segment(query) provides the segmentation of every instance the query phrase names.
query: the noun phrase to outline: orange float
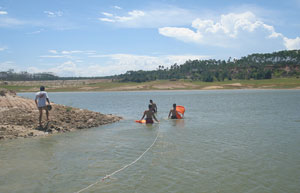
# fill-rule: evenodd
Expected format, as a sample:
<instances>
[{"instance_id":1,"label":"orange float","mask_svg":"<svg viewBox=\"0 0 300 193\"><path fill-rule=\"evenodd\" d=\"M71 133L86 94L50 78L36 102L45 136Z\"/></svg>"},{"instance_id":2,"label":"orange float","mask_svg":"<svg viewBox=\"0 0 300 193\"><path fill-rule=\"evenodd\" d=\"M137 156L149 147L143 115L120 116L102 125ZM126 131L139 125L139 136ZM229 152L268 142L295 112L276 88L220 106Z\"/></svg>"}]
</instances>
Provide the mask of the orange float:
<instances>
[{"instance_id":1,"label":"orange float","mask_svg":"<svg viewBox=\"0 0 300 193\"><path fill-rule=\"evenodd\" d=\"M146 123L146 120L135 120L136 123Z\"/></svg>"},{"instance_id":2,"label":"orange float","mask_svg":"<svg viewBox=\"0 0 300 193\"><path fill-rule=\"evenodd\" d=\"M176 113L177 119L182 119L182 118L184 115L185 111L185 107L178 105L176 106L176 110L177 112Z\"/></svg>"}]
</instances>

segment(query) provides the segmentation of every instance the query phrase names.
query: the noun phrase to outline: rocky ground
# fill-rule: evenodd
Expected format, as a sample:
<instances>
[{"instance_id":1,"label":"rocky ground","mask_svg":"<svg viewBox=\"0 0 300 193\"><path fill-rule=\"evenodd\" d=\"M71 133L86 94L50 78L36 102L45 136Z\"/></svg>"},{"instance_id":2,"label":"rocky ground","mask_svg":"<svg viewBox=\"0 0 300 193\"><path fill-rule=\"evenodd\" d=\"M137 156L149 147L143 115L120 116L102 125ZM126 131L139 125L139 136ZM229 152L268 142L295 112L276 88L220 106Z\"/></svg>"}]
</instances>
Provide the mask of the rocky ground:
<instances>
[{"instance_id":1,"label":"rocky ground","mask_svg":"<svg viewBox=\"0 0 300 193\"><path fill-rule=\"evenodd\" d=\"M0 92L0 139L11 139L21 137L28 137L37 136L70 131L78 129L84 129L115 122L120 120L122 118L114 115L105 115L97 112L65 106L64 105L52 104L52 109L50 112L49 120L47 123L45 113L44 111L43 118L43 122L42 127L39 126L38 121L39 113L34 101L35 100L27 99L17 96L14 92L2 89Z\"/></svg>"}]
</instances>

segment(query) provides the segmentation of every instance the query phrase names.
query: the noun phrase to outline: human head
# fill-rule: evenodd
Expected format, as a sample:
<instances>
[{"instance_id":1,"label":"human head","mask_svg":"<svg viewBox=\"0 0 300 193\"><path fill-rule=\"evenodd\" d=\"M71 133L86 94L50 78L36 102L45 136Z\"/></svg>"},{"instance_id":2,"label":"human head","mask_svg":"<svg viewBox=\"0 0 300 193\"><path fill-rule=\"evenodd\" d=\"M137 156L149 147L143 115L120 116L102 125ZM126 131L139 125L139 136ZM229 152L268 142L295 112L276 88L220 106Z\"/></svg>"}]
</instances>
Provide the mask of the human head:
<instances>
[{"instance_id":1,"label":"human head","mask_svg":"<svg viewBox=\"0 0 300 193\"><path fill-rule=\"evenodd\" d=\"M42 85L40 88L40 91L44 91L45 89L44 85L43 87Z\"/></svg>"},{"instance_id":2,"label":"human head","mask_svg":"<svg viewBox=\"0 0 300 193\"><path fill-rule=\"evenodd\" d=\"M152 105L150 103L148 106L149 109L152 109Z\"/></svg>"},{"instance_id":3,"label":"human head","mask_svg":"<svg viewBox=\"0 0 300 193\"><path fill-rule=\"evenodd\" d=\"M176 103L174 103L173 106L174 109L176 109Z\"/></svg>"},{"instance_id":4,"label":"human head","mask_svg":"<svg viewBox=\"0 0 300 193\"><path fill-rule=\"evenodd\" d=\"M153 103L152 99L151 98L150 103Z\"/></svg>"}]
</instances>

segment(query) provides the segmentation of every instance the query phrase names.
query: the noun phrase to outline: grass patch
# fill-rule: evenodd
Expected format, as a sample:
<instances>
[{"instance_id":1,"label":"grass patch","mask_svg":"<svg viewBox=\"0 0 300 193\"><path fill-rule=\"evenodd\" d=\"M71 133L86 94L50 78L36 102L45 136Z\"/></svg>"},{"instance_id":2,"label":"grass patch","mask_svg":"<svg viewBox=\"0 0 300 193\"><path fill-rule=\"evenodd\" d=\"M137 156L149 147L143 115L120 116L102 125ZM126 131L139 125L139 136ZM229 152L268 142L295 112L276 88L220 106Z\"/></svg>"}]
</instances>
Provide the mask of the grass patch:
<instances>
[{"instance_id":1,"label":"grass patch","mask_svg":"<svg viewBox=\"0 0 300 193\"><path fill-rule=\"evenodd\" d=\"M220 86L223 89L251 88L279 89L283 89L300 88L300 79L296 78L273 78L275 79L253 80L228 80L222 81L208 82L185 80L179 80L175 81L165 80L159 80L148 82L139 83L131 82L100 82L88 84L76 85L67 85L57 86L59 85L51 86L53 85L46 86L46 91L51 92L82 92L93 91L126 90L124 91L133 90L195 90L202 89L206 87ZM33 84L31 85L0 85L0 88L4 88L18 92L32 92L39 91L39 87Z\"/></svg>"},{"instance_id":2,"label":"grass patch","mask_svg":"<svg viewBox=\"0 0 300 193\"><path fill-rule=\"evenodd\" d=\"M39 87L33 86L27 86L11 85L0 85L0 88L4 88L10 90L12 90L18 92L22 91L25 92L31 90L35 88L39 90Z\"/></svg>"}]
</instances>

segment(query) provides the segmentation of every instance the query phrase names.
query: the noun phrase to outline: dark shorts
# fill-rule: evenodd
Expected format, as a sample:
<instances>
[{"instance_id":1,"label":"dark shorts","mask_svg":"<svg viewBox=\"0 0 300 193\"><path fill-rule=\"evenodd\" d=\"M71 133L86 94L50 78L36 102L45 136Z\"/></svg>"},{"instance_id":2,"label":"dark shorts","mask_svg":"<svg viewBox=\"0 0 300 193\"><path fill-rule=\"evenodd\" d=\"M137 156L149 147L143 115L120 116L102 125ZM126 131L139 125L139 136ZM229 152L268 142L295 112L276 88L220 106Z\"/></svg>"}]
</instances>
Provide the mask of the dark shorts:
<instances>
[{"instance_id":1,"label":"dark shorts","mask_svg":"<svg viewBox=\"0 0 300 193\"><path fill-rule=\"evenodd\" d=\"M171 119L177 119L177 118L176 114L175 116L171 116Z\"/></svg>"},{"instance_id":2,"label":"dark shorts","mask_svg":"<svg viewBox=\"0 0 300 193\"><path fill-rule=\"evenodd\" d=\"M48 106L44 106L42 107L38 107L39 110L48 110L47 107Z\"/></svg>"},{"instance_id":3,"label":"dark shorts","mask_svg":"<svg viewBox=\"0 0 300 193\"><path fill-rule=\"evenodd\" d=\"M147 118L146 120L146 124L147 123L151 124L154 123L153 119L151 118Z\"/></svg>"}]
</instances>

